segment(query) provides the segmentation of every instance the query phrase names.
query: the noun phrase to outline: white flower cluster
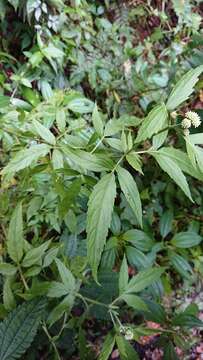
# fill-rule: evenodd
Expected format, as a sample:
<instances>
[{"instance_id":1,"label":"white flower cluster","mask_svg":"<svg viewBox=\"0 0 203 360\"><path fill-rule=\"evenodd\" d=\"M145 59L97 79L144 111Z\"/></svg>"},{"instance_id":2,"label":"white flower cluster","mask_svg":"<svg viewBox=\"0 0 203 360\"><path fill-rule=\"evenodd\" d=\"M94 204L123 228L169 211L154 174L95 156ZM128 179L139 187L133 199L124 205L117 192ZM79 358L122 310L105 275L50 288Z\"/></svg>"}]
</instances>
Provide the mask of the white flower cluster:
<instances>
[{"instance_id":1,"label":"white flower cluster","mask_svg":"<svg viewBox=\"0 0 203 360\"><path fill-rule=\"evenodd\" d=\"M198 114L197 113L192 111L187 111L185 115L185 118L182 120L181 125L184 130L183 131L185 136L188 136L190 134L189 129L192 125L193 126L196 128L200 126L201 122L201 120Z\"/></svg>"},{"instance_id":2,"label":"white flower cluster","mask_svg":"<svg viewBox=\"0 0 203 360\"><path fill-rule=\"evenodd\" d=\"M126 340L132 340L134 336L132 329L128 326L121 326L119 330L121 334L123 334Z\"/></svg>"}]
</instances>

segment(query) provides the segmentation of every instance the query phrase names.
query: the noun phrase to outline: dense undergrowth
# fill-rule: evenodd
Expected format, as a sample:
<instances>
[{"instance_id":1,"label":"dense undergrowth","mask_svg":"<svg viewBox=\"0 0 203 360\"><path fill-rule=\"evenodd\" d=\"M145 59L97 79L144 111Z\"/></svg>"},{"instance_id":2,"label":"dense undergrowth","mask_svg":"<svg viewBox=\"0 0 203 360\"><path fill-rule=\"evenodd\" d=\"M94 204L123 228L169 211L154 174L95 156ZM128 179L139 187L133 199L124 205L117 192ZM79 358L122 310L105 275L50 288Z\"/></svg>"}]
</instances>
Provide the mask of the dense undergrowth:
<instances>
[{"instance_id":1,"label":"dense undergrowth","mask_svg":"<svg viewBox=\"0 0 203 360\"><path fill-rule=\"evenodd\" d=\"M198 312L203 308L197 301L186 306L183 299L190 291L202 293L203 260L202 243L203 197L203 124L203 96L201 75L203 71L203 45L201 25L203 6L201 1L127 1L0 0L0 142L1 183L0 196L0 285L1 292L0 315L0 360L21 359L90 359L109 360L114 349L121 360L143 359L142 337L152 337L164 360L190 359L190 348L199 340L193 336L192 328L203 328ZM176 301L176 292L180 292L180 302Z\"/></svg>"}]
</instances>

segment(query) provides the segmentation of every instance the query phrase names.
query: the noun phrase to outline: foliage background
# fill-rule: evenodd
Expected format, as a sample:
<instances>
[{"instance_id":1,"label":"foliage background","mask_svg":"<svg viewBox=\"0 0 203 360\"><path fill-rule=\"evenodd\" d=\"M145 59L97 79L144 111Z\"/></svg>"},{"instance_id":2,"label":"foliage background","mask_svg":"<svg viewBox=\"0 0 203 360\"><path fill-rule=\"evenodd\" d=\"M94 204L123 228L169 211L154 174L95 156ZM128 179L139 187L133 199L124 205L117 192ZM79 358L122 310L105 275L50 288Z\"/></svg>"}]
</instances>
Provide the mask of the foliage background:
<instances>
[{"instance_id":1,"label":"foliage background","mask_svg":"<svg viewBox=\"0 0 203 360\"><path fill-rule=\"evenodd\" d=\"M0 193L1 241L0 285L2 290L0 312L2 322L0 326L1 360L15 358L93 358L108 359L113 349L118 349L121 359L143 358L142 337L154 334L163 359L190 356L189 349L197 340L191 336L190 327L203 327L194 304L185 309L184 303L191 293L195 293L195 303L201 307L201 298L203 263L202 248L202 171L203 167L202 140L203 127L191 128L190 138L184 138L180 124L187 110L195 110L202 118L202 79L198 80L203 62L201 21L202 17L202 1L75 1L3 0L0 4L1 23L0 125L2 182ZM194 69L192 84L188 77L184 78L174 99L169 96L175 85L190 69ZM162 146L171 149L156 158L151 145L157 150ZM132 292L126 289L136 285L141 270L143 285L137 291L135 286ZM187 182L180 171L174 176L174 162L187 175ZM126 342L127 330L133 331L134 342ZM170 114L176 109L177 114L167 117L163 103L167 103ZM149 326L148 320L159 324L159 333ZM98 286L92 278L91 268L95 279L99 265ZM115 183L112 175L104 175L118 169ZM10 341L14 333L18 334L12 347ZM170 131L161 131L171 125ZM182 328L177 336L177 327ZM179 291L180 304L176 295Z\"/></svg>"}]
</instances>

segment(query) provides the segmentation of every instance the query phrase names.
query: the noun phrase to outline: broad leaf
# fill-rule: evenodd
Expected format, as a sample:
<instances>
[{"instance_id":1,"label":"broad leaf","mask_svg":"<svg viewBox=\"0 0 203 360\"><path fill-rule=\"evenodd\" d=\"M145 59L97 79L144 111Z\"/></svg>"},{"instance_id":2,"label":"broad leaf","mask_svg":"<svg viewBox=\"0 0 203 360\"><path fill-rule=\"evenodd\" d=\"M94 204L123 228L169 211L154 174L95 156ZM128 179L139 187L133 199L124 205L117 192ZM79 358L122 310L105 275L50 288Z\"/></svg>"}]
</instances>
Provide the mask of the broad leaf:
<instances>
[{"instance_id":1,"label":"broad leaf","mask_svg":"<svg viewBox=\"0 0 203 360\"><path fill-rule=\"evenodd\" d=\"M7 246L9 255L14 262L19 263L22 258L23 254L24 241L23 234L23 226L22 207L22 203L19 203L15 209L12 215L9 226L8 235Z\"/></svg>"},{"instance_id":2,"label":"broad leaf","mask_svg":"<svg viewBox=\"0 0 203 360\"><path fill-rule=\"evenodd\" d=\"M131 151L130 153L126 155L126 159L131 166L137 171L141 173L143 176L143 172L141 167L142 163L139 156L135 151Z\"/></svg>"},{"instance_id":3,"label":"broad leaf","mask_svg":"<svg viewBox=\"0 0 203 360\"><path fill-rule=\"evenodd\" d=\"M126 169L119 167L118 167L117 171L118 175L118 179L120 184L121 189L125 196L135 215L140 226L142 227L142 207L139 193L136 182L134 180L132 176Z\"/></svg>"},{"instance_id":4,"label":"broad leaf","mask_svg":"<svg viewBox=\"0 0 203 360\"><path fill-rule=\"evenodd\" d=\"M116 336L116 342L118 347L119 353L121 360L139 360L139 358L136 352L132 346L129 343L123 336Z\"/></svg>"},{"instance_id":5,"label":"broad leaf","mask_svg":"<svg viewBox=\"0 0 203 360\"><path fill-rule=\"evenodd\" d=\"M141 298L134 294L124 294L121 299L125 301L127 304L129 306L138 311L147 311L148 309L147 305L145 303Z\"/></svg>"},{"instance_id":6,"label":"broad leaf","mask_svg":"<svg viewBox=\"0 0 203 360\"><path fill-rule=\"evenodd\" d=\"M162 150L152 153L159 165L176 183L182 190L189 199L193 202L188 184L186 179L180 168L177 163L168 156L166 152L162 152Z\"/></svg>"},{"instance_id":7,"label":"broad leaf","mask_svg":"<svg viewBox=\"0 0 203 360\"><path fill-rule=\"evenodd\" d=\"M12 311L4 321L0 323L0 360L10 360L20 358L22 354L26 351L35 337L42 313L45 305L44 301L32 301L19 306L13 311Z\"/></svg>"},{"instance_id":8,"label":"broad leaf","mask_svg":"<svg viewBox=\"0 0 203 360\"><path fill-rule=\"evenodd\" d=\"M136 142L140 142L152 137L155 134L162 129L166 128L167 127L168 119L168 113L166 108L164 104L163 105L159 105L154 108L143 121L138 133L136 140Z\"/></svg>"},{"instance_id":9,"label":"broad leaf","mask_svg":"<svg viewBox=\"0 0 203 360\"><path fill-rule=\"evenodd\" d=\"M169 341L164 348L164 353L163 360L179 360L179 357L178 357L173 344L171 341Z\"/></svg>"},{"instance_id":10,"label":"broad leaf","mask_svg":"<svg viewBox=\"0 0 203 360\"><path fill-rule=\"evenodd\" d=\"M17 270L17 269L14 265L7 263L2 263L4 262L0 263L0 274L4 275L5 276L10 276L15 275L15 274Z\"/></svg>"},{"instance_id":11,"label":"broad leaf","mask_svg":"<svg viewBox=\"0 0 203 360\"><path fill-rule=\"evenodd\" d=\"M38 135L46 142L52 145L55 145L56 141L54 136L48 128L47 128L38 121L36 120L33 121L34 128Z\"/></svg>"},{"instance_id":12,"label":"broad leaf","mask_svg":"<svg viewBox=\"0 0 203 360\"><path fill-rule=\"evenodd\" d=\"M175 86L170 95L167 102L166 106L169 111L171 111L175 109L182 103L187 100L194 90L194 86L198 81L199 76L203 71L203 65L200 66L187 72L178 82Z\"/></svg>"},{"instance_id":13,"label":"broad leaf","mask_svg":"<svg viewBox=\"0 0 203 360\"><path fill-rule=\"evenodd\" d=\"M187 174L196 178L201 181L203 181L203 174L194 167L191 163L186 153L185 153L178 149L176 149L172 147L164 147L162 148L161 149L161 153L164 154L168 157L170 157L173 161L177 163L181 170Z\"/></svg>"},{"instance_id":14,"label":"broad leaf","mask_svg":"<svg viewBox=\"0 0 203 360\"><path fill-rule=\"evenodd\" d=\"M132 230L129 230L122 235L122 237L125 241L130 242L134 246L140 250L143 251L149 251L152 249L154 242L152 238L146 233L143 231L135 229L130 229Z\"/></svg>"},{"instance_id":15,"label":"broad leaf","mask_svg":"<svg viewBox=\"0 0 203 360\"><path fill-rule=\"evenodd\" d=\"M111 222L111 218L113 210L114 202L116 194L116 187L115 178L114 174L108 174L103 176L94 188L92 193L90 196L88 205L87 226L88 253L89 264L91 265L94 277L95 279L97 276L97 271L106 239Z\"/></svg>"},{"instance_id":16,"label":"broad leaf","mask_svg":"<svg viewBox=\"0 0 203 360\"><path fill-rule=\"evenodd\" d=\"M164 238L171 232L172 228L173 215L173 211L171 210L166 210L161 217L160 222L160 233L163 238Z\"/></svg>"},{"instance_id":17,"label":"broad leaf","mask_svg":"<svg viewBox=\"0 0 203 360\"><path fill-rule=\"evenodd\" d=\"M29 166L35 161L36 161L40 158L46 156L50 149L49 145L43 144L37 144L39 145L34 145L27 149L24 149L18 152L15 156L3 170L1 175L13 174Z\"/></svg>"},{"instance_id":18,"label":"broad leaf","mask_svg":"<svg viewBox=\"0 0 203 360\"><path fill-rule=\"evenodd\" d=\"M169 250L168 255L169 259L172 265L180 274L182 276L185 278L190 279L192 272L193 272L191 267L189 263L186 259L179 255L174 252L170 251Z\"/></svg>"},{"instance_id":19,"label":"broad leaf","mask_svg":"<svg viewBox=\"0 0 203 360\"><path fill-rule=\"evenodd\" d=\"M75 288L75 279L70 270L65 266L63 262L62 262L58 259L55 260L58 268L59 273L63 283L68 291L72 292Z\"/></svg>"},{"instance_id":20,"label":"broad leaf","mask_svg":"<svg viewBox=\"0 0 203 360\"><path fill-rule=\"evenodd\" d=\"M128 282L128 267L126 259L126 257L124 256L120 270L119 275L119 294L122 294L125 290L127 286Z\"/></svg>"},{"instance_id":21,"label":"broad leaf","mask_svg":"<svg viewBox=\"0 0 203 360\"><path fill-rule=\"evenodd\" d=\"M71 149L70 147L64 146L63 145L62 149L69 160L84 169L86 169L92 171L99 172L107 170L112 170L114 165L112 160L106 156L105 156L101 154L92 154L88 152L82 150L76 149Z\"/></svg>"},{"instance_id":22,"label":"broad leaf","mask_svg":"<svg viewBox=\"0 0 203 360\"><path fill-rule=\"evenodd\" d=\"M171 243L175 246L179 248L189 248L198 245L202 241L202 237L196 233L191 231L187 231L189 232L184 232L178 233L172 238Z\"/></svg>"},{"instance_id":23,"label":"broad leaf","mask_svg":"<svg viewBox=\"0 0 203 360\"><path fill-rule=\"evenodd\" d=\"M33 265L37 264L42 261L42 257L44 256L45 252L48 249L50 242L49 240L41 245L35 248L30 249L26 254L22 262L22 266L25 267L29 267Z\"/></svg>"},{"instance_id":24,"label":"broad leaf","mask_svg":"<svg viewBox=\"0 0 203 360\"><path fill-rule=\"evenodd\" d=\"M150 268L146 270L141 271L130 280L126 289L125 293L135 293L139 292L143 290L150 285L155 281L158 280L164 271L164 269L162 268L157 268L159 267L155 268Z\"/></svg>"},{"instance_id":25,"label":"broad leaf","mask_svg":"<svg viewBox=\"0 0 203 360\"><path fill-rule=\"evenodd\" d=\"M98 360L108 360L110 355L111 355L115 342L115 336L110 332L106 337L103 345Z\"/></svg>"},{"instance_id":26,"label":"broad leaf","mask_svg":"<svg viewBox=\"0 0 203 360\"><path fill-rule=\"evenodd\" d=\"M104 127L101 116L99 112L96 103L95 105L92 116L92 121L95 129L97 133L100 137L103 135L103 129Z\"/></svg>"}]
</instances>

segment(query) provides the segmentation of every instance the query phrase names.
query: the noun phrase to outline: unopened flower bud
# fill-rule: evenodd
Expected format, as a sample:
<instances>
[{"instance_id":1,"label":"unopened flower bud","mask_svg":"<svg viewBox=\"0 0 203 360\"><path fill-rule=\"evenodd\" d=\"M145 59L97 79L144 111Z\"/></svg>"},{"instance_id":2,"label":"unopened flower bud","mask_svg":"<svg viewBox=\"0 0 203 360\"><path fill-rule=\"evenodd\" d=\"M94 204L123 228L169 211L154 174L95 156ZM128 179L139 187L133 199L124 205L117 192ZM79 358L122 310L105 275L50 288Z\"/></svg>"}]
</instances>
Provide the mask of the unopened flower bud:
<instances>
[{"instance_id":1,"label":"unopened flower bud","mask_svg":"<svg viewBox=\"0 0 203 360\"><path fill-rule=\"evenodd\" d=\"M134 336L133 331L129 328L128 328L125 333L125 339L128 340L132 340Z\"/></svg>"},{"instance_id":2,"label":"unopened flower bud","mask_svg":"<svg viewBox=\"0 0 203 360\"><path fill-rule=\"evenodd\" d=\"M191 127L191 120L187 118L184 118L181 123L181 126L185 129L187 129Z\"/></svg>"},{"instance_id":3,"label":"unopened flower bud","mask_svg":"<svg viewBox=\"0 0 203 360\"><path fill-rule=\"evenodd\" d=\"M170 114L173 119L177 119L176 118L178 115L176 111L174 111Z\"/></svg>"},{"instance_id":4,"label":"unopened flower bud","mask_svg":"<svg viewBox=\"0 0 203 360\"><path fill-rule=\"evenodd\" d=\"M190 133L189 129L185 129L183 130L184 136L189 136L190 134Z\"/></svg>"}]
</instances>

